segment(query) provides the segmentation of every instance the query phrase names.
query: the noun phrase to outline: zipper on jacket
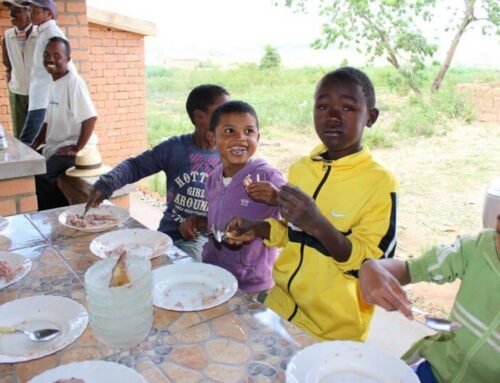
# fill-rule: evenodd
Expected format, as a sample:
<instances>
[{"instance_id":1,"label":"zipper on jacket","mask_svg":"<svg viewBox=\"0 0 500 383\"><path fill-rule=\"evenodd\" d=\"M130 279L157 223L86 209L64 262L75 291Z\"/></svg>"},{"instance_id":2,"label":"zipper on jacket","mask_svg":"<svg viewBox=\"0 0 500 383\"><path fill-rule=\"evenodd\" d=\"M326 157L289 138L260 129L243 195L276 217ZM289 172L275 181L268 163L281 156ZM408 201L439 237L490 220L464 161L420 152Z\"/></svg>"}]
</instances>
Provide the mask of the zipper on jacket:
<instances>
[{"instance_id":1,"label":"zipper on jacket","mask_svg":"<svg viewBox=\"0 0 500 383\"><path fill-rule=\"evenodd\" d=\"M292 282L300 269L303 262L305 245L302 242L300 249L300 258L299 263L296 269L292 274L289 280L287 286L287 290L291 296L291 290L290 292ZM324 163L322 169L327 171L326 172L316 189L312 197L315 202L317 197L328 177L331 171L332 167L325 164ZM294 309L291 315L289 316L288 321L290 321L294 318L298 311L298 306L296 302Z\"/></svg>"}]
</instances>

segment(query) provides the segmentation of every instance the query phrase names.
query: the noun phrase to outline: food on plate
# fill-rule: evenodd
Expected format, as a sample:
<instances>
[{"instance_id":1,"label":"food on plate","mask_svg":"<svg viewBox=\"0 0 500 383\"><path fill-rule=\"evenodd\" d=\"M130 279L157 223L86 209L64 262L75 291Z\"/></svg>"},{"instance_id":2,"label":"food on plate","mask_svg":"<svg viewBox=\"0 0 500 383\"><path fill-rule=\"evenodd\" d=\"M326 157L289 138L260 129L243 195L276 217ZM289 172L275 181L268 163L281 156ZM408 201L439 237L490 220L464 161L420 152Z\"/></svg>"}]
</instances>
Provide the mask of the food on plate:
<instances>
[{"instance_id":1,"label":"food on plate","mask_svg":"<svg viewBox=\"0 0 500 383\"><path fill-rule=\"evenodd\" d=\"M72 377L73 378L67 379L60 379L54 382L55 383L85 383L85 381L84 380Z\"/></svg>"},{"instance_id":2,"label":"food on plate","mask_svg":"<svg viewBox=\"0 0 500 383\"><path fill-rule=\"evenodd\" d=\"M126 252L124 245L121 245L113 249L105 250L105 255L109 257L117 255L119 256L123 253Z\"/></svg>"},{"instance_id":3,"label":"food on plate","mask_svg":"<svg viewBox=\"0 0 500 383\"><path fill-rule=\"evenodd\" d=\"M127 252L124 250L119 257L117 262L113 268L110 282L108 287L117 287L125 285L130 283L131 279L127 265Z\"/></svg>"},{"instance_id":4,"label":"food on plate","mask_svg":"<svg viewBox=\"0 0 500 383\"><path fill-rule=\"evenodd\" d=\"M107 214L102 214L92 213L88 214L82 219L81 215L77 214L67 214L66 219L66 224L79 228L83 228L102 227L109 226L115 224L118 220L111 215Z\"/></svg>"},{"instance_id":5,"label":"food on plate","mask_svg":"<svg viewBox=\"0 0 500 383\"><path fill-rule=\"evenodd\" d=\"M211 304L221 296L224 294L225 290L223 287L218 287L213 290L212 294L208 295L204 295L202 292L202 304L205 305Z\"/></svg>"},{"instance_id":6,"label":"food on plate","mask_svg":"<svg viewBox=\"0 0 500 383\"><path fill-rule=\"evenodd\" d=\"M250 174L248 174L248 175L244 177L243 182L245 188L246 188L252 184L252 179Z\"/></svg>"},{"instance_id":7,"label":"food on plate","mask_svg":"<svg viewBox=\"0 0 500 383\"><path fill-rule=\"evenodd\" d=\"M12 267L8 262L0 260L0 279L2 279L6 282L9 282L14 279L17 274L18 274L22 267L23 266Z\"/></svg>"}]
</instances>

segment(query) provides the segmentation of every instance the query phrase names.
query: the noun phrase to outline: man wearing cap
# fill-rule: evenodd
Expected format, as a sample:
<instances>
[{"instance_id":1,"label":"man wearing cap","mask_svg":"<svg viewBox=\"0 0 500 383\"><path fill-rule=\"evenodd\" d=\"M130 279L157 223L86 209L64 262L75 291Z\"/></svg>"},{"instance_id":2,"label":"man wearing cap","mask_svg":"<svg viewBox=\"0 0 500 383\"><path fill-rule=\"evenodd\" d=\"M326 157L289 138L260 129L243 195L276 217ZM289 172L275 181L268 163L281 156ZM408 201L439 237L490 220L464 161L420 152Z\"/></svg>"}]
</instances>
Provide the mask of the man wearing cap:
<instances>
[{"instance_id":1,"label":"man wearing cap","mask_svg":"<svg viewBox=\"0 0 500 383\"><path fill-rule=\"evenodd\" d=\"M30 20L30 16L28 7L21 4L20 0L6 0L2 3L8 7L11 22L14 27L6 30L2 42L3 63L6 69L6 77L8 84L12 124L15 137L19 137L25 121L28 110L30 74L32 69L34 48L35 48L37 34Z\"/></svg>"},{"instance_id":2,"label":"man wearing cap","mask_svg":"<svg viewBox=\"0 0 500 383\"><path fill-rule=\"evenodd\" d=\"M48 104L48 89L52 79L43 64L43 56L46 44L51 37L58 36L66 39L65 35L57 25L55 19L57 12L56 4L51 0L22 0L21 4L25 6L29 6L32 23L38 26L37 31L38 34L33 57L33 65L30 78L29 105L28 112L24 126L19 139L26 144L31 145L41 128ZM76 69L71 61L69 64L69 70L76 73Z\"/></svg>"}]
</instances>

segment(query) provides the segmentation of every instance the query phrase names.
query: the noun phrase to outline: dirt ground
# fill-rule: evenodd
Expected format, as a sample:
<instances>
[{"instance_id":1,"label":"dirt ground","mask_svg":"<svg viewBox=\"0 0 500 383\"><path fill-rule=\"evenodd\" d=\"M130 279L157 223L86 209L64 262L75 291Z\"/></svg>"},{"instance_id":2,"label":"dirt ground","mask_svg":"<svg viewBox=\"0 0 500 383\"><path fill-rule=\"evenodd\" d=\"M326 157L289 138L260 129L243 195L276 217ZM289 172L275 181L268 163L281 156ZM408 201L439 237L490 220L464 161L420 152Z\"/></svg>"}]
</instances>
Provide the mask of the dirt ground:
<instances>
[{"instance_id":1,"label":"dirt ground","mask_svg":"<svg viewBox=\"0 0 500 383\"><path fill-rule=\"evenodd\" d=\"M452 243L458 234L469 234L478 232L482 228L481 220L484 195L488 183L495 177L500 175L500 125L477 123L469 125L457 125L447 135L415 140L396 144L393 148L372 150L373 155L395 173L400 181L400 190L398 212L398 242L397 257L404 259L418 256L424 248L437 243ZM305 136L290 136L284 141L270 141L263 137L261 141L258 154L265 157L273 164L285 173L291 163L301 156L307 155L318 142L314 132ZM435 314L445 314L449 312L460 281L451 284L437 286L433 284L422 283L409 287L409 294L418 306Z\"/></svg>"}]
</instances>

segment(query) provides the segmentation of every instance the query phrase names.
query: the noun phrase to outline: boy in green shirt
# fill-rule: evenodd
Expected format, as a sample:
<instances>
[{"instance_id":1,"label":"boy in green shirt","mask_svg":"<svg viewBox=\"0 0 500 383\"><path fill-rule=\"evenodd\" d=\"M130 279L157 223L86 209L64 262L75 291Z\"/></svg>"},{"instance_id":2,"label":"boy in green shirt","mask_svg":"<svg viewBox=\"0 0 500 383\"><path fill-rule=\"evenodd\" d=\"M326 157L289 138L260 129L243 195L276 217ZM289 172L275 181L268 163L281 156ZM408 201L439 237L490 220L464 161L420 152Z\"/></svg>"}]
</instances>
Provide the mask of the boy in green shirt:
<instances>
[{"instance_id":1,"label":"boy in green shirt","mask_svg":"<svg viewBox=\"0 0 500 383\"><path fill-rule=\"evenodd\" d=\"M424 281L442 284L461 278L462 282L453 306L450 319L461 324L461 328L453 333L442 333L423 338L415 344L402 358L409 363L424 358L415 370L422 382L471 383L498 382L500 376L500 215L497 215L496 230L487 229L474 236L459 236L454 245L448 246L441 245L434 247L418 258L404 262L396 259L370 260L364 263L359 273L362 296L368 303L377 304L390 311L398 310L412 320L410 308L412 304L408 299L401 285Z\"/></svg>"}]
</instances>

